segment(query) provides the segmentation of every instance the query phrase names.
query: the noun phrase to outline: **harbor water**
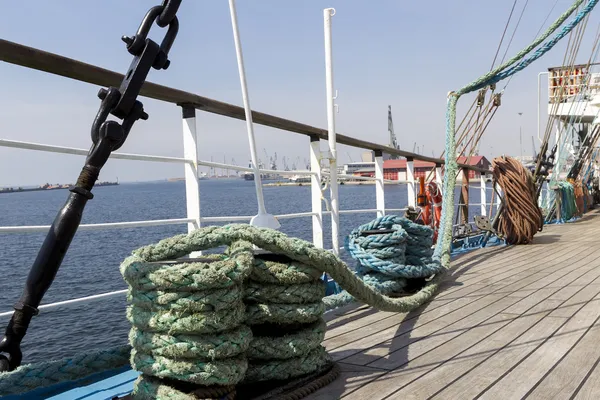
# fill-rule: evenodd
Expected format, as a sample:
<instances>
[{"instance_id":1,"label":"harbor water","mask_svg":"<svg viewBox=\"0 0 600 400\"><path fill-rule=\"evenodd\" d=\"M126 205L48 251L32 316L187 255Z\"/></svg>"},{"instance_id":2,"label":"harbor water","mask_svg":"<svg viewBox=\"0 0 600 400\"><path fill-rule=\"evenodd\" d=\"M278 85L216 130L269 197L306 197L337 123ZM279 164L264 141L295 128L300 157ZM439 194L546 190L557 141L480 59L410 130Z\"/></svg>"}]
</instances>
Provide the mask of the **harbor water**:
<instances>
[{"instance_id":1,"label":"harbor water","mask_svg":"<svg viewBox=\"0 0 600 400\"><path fill-rule=\"evenodd\" d=\"M142 228L78 231L53 284L44 297L43 304L124 289L126 285L119 272L119 265L134 249L174 235L187 232L187 226L183 224ZM22 345L25 363L61 358L85 351L125 344L130 325L125 317L125 295L115 296L41 311L33 320ZM186 218L185 182L167 182L132 183L94 188L95 197L86 207L82 223L93 223ZM0 312L10 311L20 295L30 267L45 237L45 233L0 234ZM0 194L0 226L50 225L68 195L66 190ZM254 183L240 179L201 180L201 216L255 215L257 211ZM296 186L264 187L264 193L267 210L271 215L311 211L310 185ZM341 209L375 209L375 185L343 185L339 187ZM287 234L307 240L312 240L311 217L281 219L281 230ZM401 208L406 206L407 192L405 185L385 185L386 208ZM375 213L362 214L341 214L340 221L342 239L354 228L375 218ZM324 215L324 239L326 248L331 248L330 216ZM471 188L470 195L472 203L479 203L479 189ZM480 206L470 206L470 214L479 214ZM0 317L2 332L10 317ZM342 253L344 260L351 262L346 255Z\"/></svg>"}]
</instances>

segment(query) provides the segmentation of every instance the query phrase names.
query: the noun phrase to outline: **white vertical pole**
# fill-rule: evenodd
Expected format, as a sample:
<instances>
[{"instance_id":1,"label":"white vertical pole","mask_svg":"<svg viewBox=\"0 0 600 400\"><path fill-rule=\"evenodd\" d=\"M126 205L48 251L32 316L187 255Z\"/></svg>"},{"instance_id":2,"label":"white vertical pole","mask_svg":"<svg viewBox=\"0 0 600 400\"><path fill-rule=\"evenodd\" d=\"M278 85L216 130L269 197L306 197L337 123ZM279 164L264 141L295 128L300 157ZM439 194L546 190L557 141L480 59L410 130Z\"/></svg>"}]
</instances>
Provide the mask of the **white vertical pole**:
<instances>
[{"instance_id":1,"label":"white vertical pole","mask_svg":"<svg viewBox=\"0 0 600 400\"><path fill-rule=\"evenodd\" d=\"M482 217L487 215L486 209L487 197L487 192L485 176L484 174L480 173L480 200L481 205L480 208Z\"/></svg>"},{"instance_id":2,"label":"white vertical pole","mask_svg":"<svg viewBox=\"0 0 600 400\"><path fill-rule=\"evenodd\" d=\"M258 163L258 159L252 121L252 113L250 105L244 66L243 57L235 7L235 0L229 0L230 12L231 17L236 54L238 63L238 70L240 79L245 115L248 136L255 179L255 185L258 207L258 214L251 219L250 224L262 227L277 229L281 226L273 215L267 213L264 201L261 178Z\"/></svg>"},{"instance_id":3,"label":"white vertical pole","mask_svg":"<svg viewBox=\"0 0 600 400\"><path fill-rule=\"evenodd\" d=\"M184 175L186 187L186 200L187 218L194 221L188 223L188 234L200 227L201 223L199 183L198 174L198 164L197 137L195 108L188 106L182 106L183 130L183 140L184 158L189 161L184 164ZM202 251L189 253L192 258L201 256Z\"/></svg>"},{"instance_id":4,"label":"white vertical pole","mask_svg":"<svg viewBox=\"0 0 600 400\"><path fill-rule=\"evenodd\" d=\"M499 208L501 204L501 201L500 196L502 193L500 186L496 183L495 187L497 192L495 203L496 203L496 213Z\"/></svg>"},{"instance_id":5,"label":"white vertical pole","mask_svg":"<svg viewBox=\"0 0 600 400\"><path fill-rule=\"evenodd\" d=\"M183 128L183 138L184 158L190 161L184 164L185 173L186 195L187 218L195 220L188 223L188 233L189 233L200 227L200 200L199 191L198 168L197 136L196 125L195 108L188 106L182 106Z\"/></svg>"},{"instance_id":6,"label":"white vertical pole","mask_svg":"<svg viewBox=\"0 0 600 400\"><path fill-rule=\"evenodd\" d=\"M437 184L441 186L443 182L442 172L441 167L440 165L436 165L435 170L435 179Z\"/></svg>"},{"instance_id":7,"label":"white vertical pole","mask_svg":"<svg viewBox=\"0 0 600 400\"><path fill-rule=\"evenodd\" d=\"M415 207L416 205L415 181L414 174L414 163L412 159L407 159L406 168L407 189L408 193L408 207Z\"/></svg>"},{"instance_id":8,"label":"white vertical pole","mask_svg":"<svg viewBox=\"0 0 600 400\"><path fill-rule=\"evenodd\" d=\"M339 202L338 195L337 162L336 138L335 123L334 86L333 72L332 49L331 16L335 15L335 9L328 8L323 10L324 20L325 52L326 82L326 96L328 127L329 158L330 176L330 194L331 210L332 232L332 245L334 254L339 255Z\"/></svg>"},{"instance_id":9,"label":"white vertical pole","mask_svg":"<svg viewBox=\"0 0 600 400\"><path fill-rule=\"evenodd\" d=\"M323 248L323 224L322 207L321 176L320 153L320 139L317 137L311 137L310 148L310 168L312 172L316 172L318 175L311 175L311 193L312 211L314 214L312 218L313 244L318 248Z\"/></svg>"},{"instance_id":10,"label":"white vertical pole","mask_svg":"<svg viewBox=\"0 0 600 400\"><path fill-rule=\"evenodd\" d=\"M376 200L377 216L381 217L385 215L385 201L384 180L383 159L383 155L381 151L375 151L375 160L376 196Z\"/></svg>"}]
</instances>

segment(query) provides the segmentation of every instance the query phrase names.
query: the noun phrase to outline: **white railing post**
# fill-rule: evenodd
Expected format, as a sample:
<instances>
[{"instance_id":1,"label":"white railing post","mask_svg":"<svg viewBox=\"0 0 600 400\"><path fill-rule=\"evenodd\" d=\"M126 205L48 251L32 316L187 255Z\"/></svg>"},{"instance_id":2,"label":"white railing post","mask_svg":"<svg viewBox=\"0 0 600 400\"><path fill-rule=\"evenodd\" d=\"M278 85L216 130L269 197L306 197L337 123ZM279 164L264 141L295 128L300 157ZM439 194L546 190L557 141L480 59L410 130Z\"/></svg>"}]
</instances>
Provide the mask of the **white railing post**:
<instances>
[{"instance_id":1,"label":"white railing post","mask_svg":"<svg viewBox=\"0 0 600 400\"><path fill-rule=\"evenodd\" d=\"M480 207L481 212L481 216L485 216L487 215L486 208L487 199L487 195L486 191L487 191L485 175L482 173L480 173L480 197L481 209Z\"/></svg>"},{"instance_id":2,"label":"white railing post","mask_svg":"<svg viewBox=\"0 0 600 400\"><path fill-rule=\"evenodd\" d=\"M413 159L408 159L407 157L406 170L408 204L409 207L416 207L416 200L414 170L414 164Z\"/></svg>"},{"instance_id":3,"label":"white railing post","mask_svg":"<svg viewBox=\"0 0 600 400\"><path fill-rule=\"evenodd\" d=\"M332 51L331 17L336 14L334 8L328 8L323 10L324 20L325 52L326 82L326 96L328 127L329 160L330 176L330 193L332 232L332 245L334 254L339 255L339 206L338 191L337 168L337 155L336 144L334 90Z\"/></svg>"},{"instance_id":4,"label":"white railing post","mask_svg":"<svg viewBox=\"0 0 600 400\"><path fill-rule=\"evenodd\" d=\"M185 173L186 195L187 218L195 220L188 223L188 233L200 227L200 201L198 173L198 166L197 162L198 158L195 108L190 106L182 105L183 129L183 140L184 158L190 161L184 164Z\"/></svg>"},{"instance_id":5,"label":"white railing post","mask_svg":"<svg viewBox=\"0 0 600 400\"><path fill-rule=\"evenodd\" d=\"M311 175L311 199L313 216L312 217L313 244L318 248L323 248L323 231L322 198L321 184L322 174L320 162L320 157L321 153L320 148L320 139L315 136L311 136L310 141L310 167L312 172L316 172L316 175Z\"/></svg>"},{"instance_id":6,"label":"white railing post","mask_svg":"<svg viewBox=\"0 0 600 400\"><path fill-rule=\"evenodd\" d=\"M235 48L241 87L243 104L245 113L246 125L253 167L255 188L257 198L258 214L251 219L250 224L256 226L276 229L280 229L280 224L275 217L266 211L262 187L261 174L259 170L258 159L256 148L256 144L253 127L252 113L247 85L242 49L237 20L237 15L235 5L235 0L229 0L230 13L232 24Z\"/></svg>"},{"instance_id":7,"label":"white railing post","mask_svg":"<svg viewBox=\"0 0 600 400\"><path fill-rule=\"evenodd\" d=\"M435 179L437 184L441 186L443 183L443 178L442 174L441 165L436 164L435 171Z\"/></svg>"},{"instance_id":8,"label":"white railing post","mask_svg":"<svg viewBox=\"0 0 600 400\"><path fill-rule=\"evenodd\" d=\"M377 216L381 217L385 215L385 201L384 180L383 159L383 155L381 151L375 151L375 168L376 200Z\"/></svg>"},{"instance_id":9,"label":"white railing post","mask_svg":"<svg viewBox=\"0 0 600 400\"><path fill-rule=\"evenodd\" d=\"M496 206L496 212L497 212L501 204L501 200L500 196L502 193L501 189L497 183L495 184L496 196L495 200Z\"/></svg>"}]
</instances>

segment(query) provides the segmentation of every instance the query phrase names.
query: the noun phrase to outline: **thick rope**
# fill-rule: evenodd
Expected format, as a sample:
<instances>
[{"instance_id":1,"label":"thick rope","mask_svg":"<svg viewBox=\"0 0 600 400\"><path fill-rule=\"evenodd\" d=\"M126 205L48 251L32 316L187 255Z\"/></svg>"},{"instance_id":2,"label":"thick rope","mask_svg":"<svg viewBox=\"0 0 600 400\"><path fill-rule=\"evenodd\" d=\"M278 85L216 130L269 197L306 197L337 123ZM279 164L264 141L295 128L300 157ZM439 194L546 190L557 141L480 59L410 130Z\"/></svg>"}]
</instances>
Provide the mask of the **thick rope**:
<instances>
[{"instance_id":1,"label":"thick rope","mask_svg":"<svg viewBox=\"0 0 600 400\"><path fill-rule=\"evenodd\" d=\"M100 351L91 351L69 358L21 366L13 371L0 373L0 395L12 395L26 393L39 388L80 379L93 374L122 367L128 365L131 348L127 346L122 346Z\"/></svg>"},{"instance_id":2,"label":"thick rope","mask_svg":"<svg viewBox=\"0 0 600 400\"><path fill-rule=\"evenodd\" d=\"M143 268L144 263L182 257L193 251L198 251L225 246L238 241L247 241L262 249L291 258L294 273L289 276L281 273L260 271L273 283L290 279L297 283L306 283L325 272L357 300L385 311L403 312L412 310L427 301L436 289L441 278L439 273L418 293L402 298L393 298L382 294L374 288L366 284L349 269L346 264L331 252L317 248L312 243L296 238L291 238L280 232L271 229L239 224L233 224L222 227L212 226L199 229L187 235L180 235L162 240L156 244L145 247L135 251L134 255L125 260L121 267L125 277L129 275L128 268ZM251 273L252 278L260 269L254 268ZM313 270L306 270L309 265Z\"/></svg>"},{"instance_id":3,"label":"thick rope","mask_svg":"<svg viewBox=\"0 0 600 400\"><path fill-rule=\"evenodd\" d=\"M444 174L443 189L444 194L439 236L441 239L436 244L434 259L439 259L445 268L449 268L450 251L452 236L452 222L454 211L454 192L457 171L455 135L456 129L456 111L458 100L462 95L478 90L495 83L515 74L543 55L547 52L586 17L599 0L589 0L585 7L556 35L542 46L535 53L525 60L523 58L556 31L576 10L579 6L583 4L585 0L576 0L544 33L506 62L458 90L449 94L448 98L446 118L446 173Z\"/></svg>"},{"instance_id":4,"label":"thick rope","mask_svg":"<svg viewBox=\"0 0 600 400\"><path fill-rule=\"evenodd\" d=\"M500 157L493 159L492 164L494 181L499 185L504 195L503 199L504 205L499 216L497 231L503 236L508 244L526 244L531 243L535 234L543 228L543 217L536 201L536 190L531 173L516 159L509 157Z\"/></svg>"},{"instance_id":5,"label":"thick rope","mask_svg":"<svg viewBox=\"0 0 600 400\"><path fill-rule=\"evenodd\" d=\"M430 227L415 223L405 218L391 215L378 218L353 230L345 241L345 247L353 258L357 260L359 264L356 270L357 276L367 285L386 295L402 295L407 284L407 279L416 278L428 278L444 271L440 263L432 259L433 231ZM356 300L346 290L339 293L325 298L324 303L328 309L342 306ZM364 235L369 232L382 229L392 230L390 233L372 234Z\"/></svg>"},{"instance_id":6,"label":"thick rope","mask_svg":"<svg viewBox=\"0 0 600 400\"><path fill-rule=\"evenodd\" d=\"M130 288L128 298L130 305L127 310L127 316L133 327L130 333L132 367L142 373L142 377L135 382L133 398L145 398L154 395L164 398L181 398L182 385L191 384L207 387L231 387L243 380L248 368L246 352L251 342L252 332L244 323L247 317L243 299L243 281L249 277L253 267L252 245L247 242L237 241L228 248L228 254L181 263L146 262L131 258L123 263L121 271ZM154 261L168 261L164 258Z\"/></svg>"},{"instance_id":7,"label":"thick rope","mask_svg":"<svg viewBox=\"0 0 600 400\"><path fill-rule=\"evenodd\" d=\"M279 233L268 233L264 229L231 227L225 228L204 228L189 236L183 235L160 242L155 246L149 246L138 251L123 264L122 271L126 280L137 282L131 286L139 291L149 292L170 290L183 291L205 290L234 287L251 268L246 269L231 265L215 270L207 266L207 272L192 268L181 276L185 278L175 285L166 279L170 272L163 272L164 265L153 266L147 262L177 258L196 250L201 250L234 243L235 241L256 239L253 243L264 249L285 254L301 262L319 266L316 270L328 273L354 298L383 310L399 312L409 311L424 303L433 295L443 276L443 270L434 276L423 289L414 295L398 299L385 296L359 279L338 259L332 254L303 244L297 239L286 239ZM455 133L456 106L460 96L499 81L515 74L543 55L574 28L592 9L599 0L589 0L585 7L554 38L547 42L527 59L522 59L559 28L563 23L585 0L576 0L570 8L564 13L540 36L511 59L449 96L446 121L446 172L444 176L444 195L439 236L433 256L445 269L449 268L454 202L454 189L457 171ZM40 370L39 364L31 367L25 366L13 372L0 374L0 385L8 385L11 389L20 385L22 380L32 382L16 372L25 370L29 367L31 372L37 375ZM81 368L77 367L58 382L82 376ZM35 387L48 385L50 381L45 377L40 377ZM152 325L160 326L160 320L145 326L154 329ZM206 318L191 322L203 325ZM42 363L42 370L53 363ZM144 269L135 268L143 263ZM143 306L130 305L143 310ZM189 250L191 242L195 249ZM139 384L135 387L140 389L144 386ZM86 364L91 365L93 360L89 360ZM251 259L251 253L246 256ZM204 280L209 275L209 281Z\"/></svg>"},{"instance_id":8,"label":"thick rope","mask_svg":"<svg viewBox=\"0 0 600 400\"><path fill-rule=\"evenodd\" d=\"M129 340L133 347L132 365L144 375L136 384L135 393L143 397L151 386L151 392L181 390L171 382L181 381L204 385L234 385L242 381L284 380L316 372L327 367L332 362L321 344L326 327L321 318L325 310L323 299L325 288L320 278L325 271L344 287L352 297L384 309L402 311L413 309L427 300L439 281L434 279L417 295L397 299L383 295L373 286L386 287L385 274L376 269L364 274L365 282L354 274L338 257L303 240L288 237L278 231L246 225L202 228L188 235L180 235L138 250L122 264L121 271L130 286L128 317L133 325ZM369 224L369 228L393 226L396 238L378 241L369 237L361 244L373 254L408 259L407 253L423 265L409 268L426 270L436 264L422 262L423 258L431 257L432 230L398 217L388 218ZM230 246L226 254L207 262L174 263L167 261L197 251L224 246ZM253 257L249 251L254 245L277 254L279 259ZM221 301L214 296L223 287L234 292ZM429 276L442 268L437 263L437 269L418 273L418 277ZM400 246L406 252L395 252L388 247ZM245 308L236 303L241 291ZM206 298L192 305L194 298L207 294ZM405 281L395 283L396 289L404 288ZM157 378L164 380L165 389L157 385ZM252 336L244 329L245 325L252 327Z\"/></svg>"}]
</instances>

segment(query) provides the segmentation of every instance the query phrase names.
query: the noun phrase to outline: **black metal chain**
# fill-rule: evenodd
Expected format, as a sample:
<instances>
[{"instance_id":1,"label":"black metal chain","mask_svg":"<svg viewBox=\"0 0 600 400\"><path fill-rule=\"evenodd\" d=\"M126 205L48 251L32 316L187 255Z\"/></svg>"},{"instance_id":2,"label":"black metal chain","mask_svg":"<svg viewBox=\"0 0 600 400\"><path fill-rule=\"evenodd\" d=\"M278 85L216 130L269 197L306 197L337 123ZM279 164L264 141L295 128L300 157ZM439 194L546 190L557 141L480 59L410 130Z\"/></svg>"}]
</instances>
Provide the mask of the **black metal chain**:
<instances>
[{"instance_id":1,"label":"black metal chain","mask_svg":"<svg viewBox=\"0 0 600 400\"><path fill-rule=\"evenodd\" d=\"M93 198L91 191L99 175L101 169L109 158L111 153L122 146L135 122L140 119L147 120L149 115L144 111L143 105L137 98L151 68L159 69L167 69L170 63L168 57L169 52L178 33L179 23L176 15L182 0L164 0L161 5L151 8L144 17L135 35L131 38L126 36L121 39L126 43L128 52L134 56L133 60L119 88L111 87L99 91L98 96L101 100L101 105L92 125L91 138L93 143L76 183L70 190L70 194L64 206L59 211L31 268L21 297L14 307L15 311L0 342L0 372L13 370L20 365L22 358L20 346L33 316L38 314L38 308L45 293L51 285L80 223L83 211L87 201ZM169 27L160 45L147 37L154 22L161 28ZM106 120L110 114L123 121Z\"/></svg>"}]
</instances>

